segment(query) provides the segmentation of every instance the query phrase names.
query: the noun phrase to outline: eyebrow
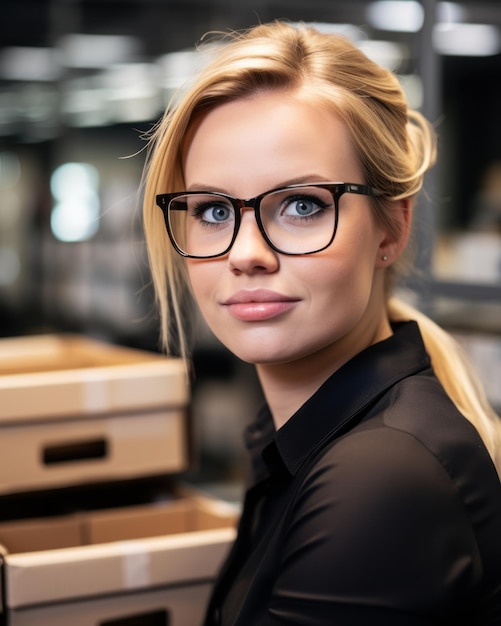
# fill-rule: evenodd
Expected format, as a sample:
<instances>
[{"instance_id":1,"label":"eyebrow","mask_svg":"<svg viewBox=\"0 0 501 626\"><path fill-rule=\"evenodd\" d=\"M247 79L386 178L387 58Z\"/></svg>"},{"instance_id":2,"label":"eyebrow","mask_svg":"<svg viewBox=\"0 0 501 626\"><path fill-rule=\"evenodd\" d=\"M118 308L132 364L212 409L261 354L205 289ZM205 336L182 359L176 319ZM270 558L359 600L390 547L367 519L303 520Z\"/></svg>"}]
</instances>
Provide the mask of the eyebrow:
<instances>
[{"instance_id":1,"label":"eyebrow","mask_svg":"<svg viewBox=\"0 0 501 626\"><path fill-rule=\"evenodd\" d=\"M291 185L309 183L323 183L342 182L333 180L331 177L326 177L315 174L304 175L285 180L274 186L273 189L278 188L287 187ZM229 195L227 190L212 185L195 182L190 185L185 191L204 191L218 193L225 193Z\"/></svg>"}]
</instances>

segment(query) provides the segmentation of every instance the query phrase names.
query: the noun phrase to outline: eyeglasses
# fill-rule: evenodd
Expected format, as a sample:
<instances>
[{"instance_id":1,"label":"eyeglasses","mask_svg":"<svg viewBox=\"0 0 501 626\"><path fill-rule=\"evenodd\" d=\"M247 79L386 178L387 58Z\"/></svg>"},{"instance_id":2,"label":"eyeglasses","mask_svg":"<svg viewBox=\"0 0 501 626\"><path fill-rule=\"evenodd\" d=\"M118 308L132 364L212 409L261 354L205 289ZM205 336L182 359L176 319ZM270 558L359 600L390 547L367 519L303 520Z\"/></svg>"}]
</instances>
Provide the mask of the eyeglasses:
<instances>
[{"instance_id":1,"label":"eyeglasses","mask_svg":"<svg viewBox=\"0 0 501 626\"><path fill-rule=\"evenodd\" d=\"M295 185L274 189L247 200L239 199L223 193L203 191L179 192L156 195L156 203L163 212L168 235L176 251L186 258L205 259L223 256L229 252L236 239L241 222L242 209L253 208L258 227L267 244L277 252L288 255L305 255L322 251L333 242L337 229L339 214L339 200L343 194L350 193L375 197L382 194L370 186L351 183L311 183Z\"/></svg>"}]
</instances>

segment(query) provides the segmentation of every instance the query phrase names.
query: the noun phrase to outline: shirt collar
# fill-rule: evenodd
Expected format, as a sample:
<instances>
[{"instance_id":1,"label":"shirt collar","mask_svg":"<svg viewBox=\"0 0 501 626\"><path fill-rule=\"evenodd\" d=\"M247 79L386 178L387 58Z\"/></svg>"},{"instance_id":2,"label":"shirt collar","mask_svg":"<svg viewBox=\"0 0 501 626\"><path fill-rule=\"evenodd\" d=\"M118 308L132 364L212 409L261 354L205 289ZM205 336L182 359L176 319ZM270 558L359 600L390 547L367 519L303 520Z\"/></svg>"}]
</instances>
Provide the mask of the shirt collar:
<instances>
[{"instance_id":1,"label":"shirt collar","mask_svg":"<svg viewBox=\"0 0 501 626\"><path fill-rule=\"evenodd\" d=\"M304 461L321 442L345 431L363 410L394 384L407 377L430 367L430 359L426 352L417 323L412 321L395 325L392 336L369 347L357 355L327 379L317 391L279 430L275 432L270 412L267 408L261 412L256 422L248 428L245 441L253 459L255 479L262 479L265 468L271 474L280 469L286 469L290 475L294 476ZM266 468L262 464L260 452L264 450L263 456Z\"/></svg>"}]
</instances>

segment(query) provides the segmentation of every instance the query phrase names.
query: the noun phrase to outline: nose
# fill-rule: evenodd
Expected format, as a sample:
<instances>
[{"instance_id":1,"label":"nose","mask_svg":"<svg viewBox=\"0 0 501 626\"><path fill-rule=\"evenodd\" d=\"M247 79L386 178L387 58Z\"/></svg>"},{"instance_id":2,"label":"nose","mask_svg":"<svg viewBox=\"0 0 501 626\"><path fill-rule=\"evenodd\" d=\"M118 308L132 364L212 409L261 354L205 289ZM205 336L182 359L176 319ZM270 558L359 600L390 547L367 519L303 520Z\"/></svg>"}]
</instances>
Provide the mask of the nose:
<instances>
[{"instance_id":1,"label":"nose","mask_svg":"<svg viewBox=\"0 0 501 626\"><path fill-rule=\"evenodd\" d=\"M276 271L279 266L279 261L277 253L267 244L258 226L253 210L246 207L242 211L242 217L238 233L234 243L229 253L228 260L232 271L236 273L244 273L248 274L261 273L268 273Z\"/></svg>"}]
</instances>

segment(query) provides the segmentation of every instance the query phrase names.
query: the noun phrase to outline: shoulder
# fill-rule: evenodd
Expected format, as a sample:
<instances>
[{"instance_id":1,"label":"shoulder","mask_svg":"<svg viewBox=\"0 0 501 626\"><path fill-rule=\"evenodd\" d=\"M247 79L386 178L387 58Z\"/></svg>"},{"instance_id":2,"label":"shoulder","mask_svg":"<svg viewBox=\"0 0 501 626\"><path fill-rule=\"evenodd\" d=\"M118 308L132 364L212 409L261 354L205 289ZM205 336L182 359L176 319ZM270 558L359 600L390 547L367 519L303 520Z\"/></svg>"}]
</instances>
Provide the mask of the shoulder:
<instances>
[{"instance_id":1,"label":"shoulder","mask_svg":"<svg viewBox=\"0 0 501 626\"><path fill-rule=\"evenodd\" d=\"M429 457L439 466L465 500L469 499L468 489L483 488L486 493L491 492L501 499L501 489L498 475L491 458L476 428L460 413L435 376L427 375L409 377L393 387L374 414L374 426L380 429L379 435L387 438L391 432L406 439L412 439L422 458ZM370 426L370 418L366 424L360 424L361 430Z\"/></svg>"},{"instance_id":2,"label":"shoulder","mask_svg":"<svg viewBox=\"0 0 501 626\"><path fill-rule=\"evenodd\" d=\"M375 404L368 415L343 436L324 444L296 476L296 496L288 520L283 562L293 570L295 563L301 563L301 571L322 571L322 581L311 575L311 581L327 593L322 586L327 579L348 598L374 598L379 603L425 611L433 607L458 606L481 580L489 560L495 568L500 556L496 538L501 518L499 481L494 480L493 466L475 431L457 411L433 377L423 376L401 382ZM492 579L500 576L490 573Z\"/></svg>"},{"instance_id":3,"label":"shoulder","mask_svg":"<svg viewBox=\"0 0 501 626\"><path fill-rule=\"evenodd\" d=\"M342 565L342 581L352 590L364 584L368 589L383 575L397 586L406 579L406 593L413 589L438 589L452 562L461 563L461 556L468 555L467 561L470 574L478 575L479 560L474 557L477 553L474 533L461 499L441 461L408 427L394 426L393 406L384 401L372 418L363 422L349 432L327 445L303 471L289 526L287 553L291 559L308 546L308 554L334 577L340 575L338 566ZM311 537L315 537L315 548L311 548ZM450 544L455 546L454 555L449 549ZM338 564L330 568L329 563Z\"/></svg>"},{"instance_id":4,"label":"shoulder","mask_svg":"<svg viewBox=\"0 0 501 626\"><path fill-rule=\"evenodd\" d=\"M462 533L463 539L474 544L475 525L482 523L479 517L489 511L501 522L499 507L501 488L492 462L476 430L457 410L433 376L416 376L398 383L374 405L368 415L347 433L323 446L304 468L299 490L301 514L322 507L323 515L335 517L338 527L348 534L354 529L353 519L371 519L369 533L376 540L405 532L409 541L418 530L421 537L446 527L453 534Z\"/></svg>"},{"instance_id":5,"label":"shoulder","mask_svg":"<svg viewBox=\"0 0 501 626\"><path fill-rule=\"evenodd\" d=\"M464 491L465 482L481 482L489 489L499 490L499 481L492 461L477 431L460 413L445 392L438 380L433 375L418 375L403 380L394 386L375 402L371 409L358 423L342 436L324 445L310 466L312 470L329 471L333 478L338 474L341 481L350 483L352 476L358 488L372 490L376 481L391 495L400 484L424 489L427 494L436 492L443 483L452 494Z\"/></svg>"}]
</instances>

